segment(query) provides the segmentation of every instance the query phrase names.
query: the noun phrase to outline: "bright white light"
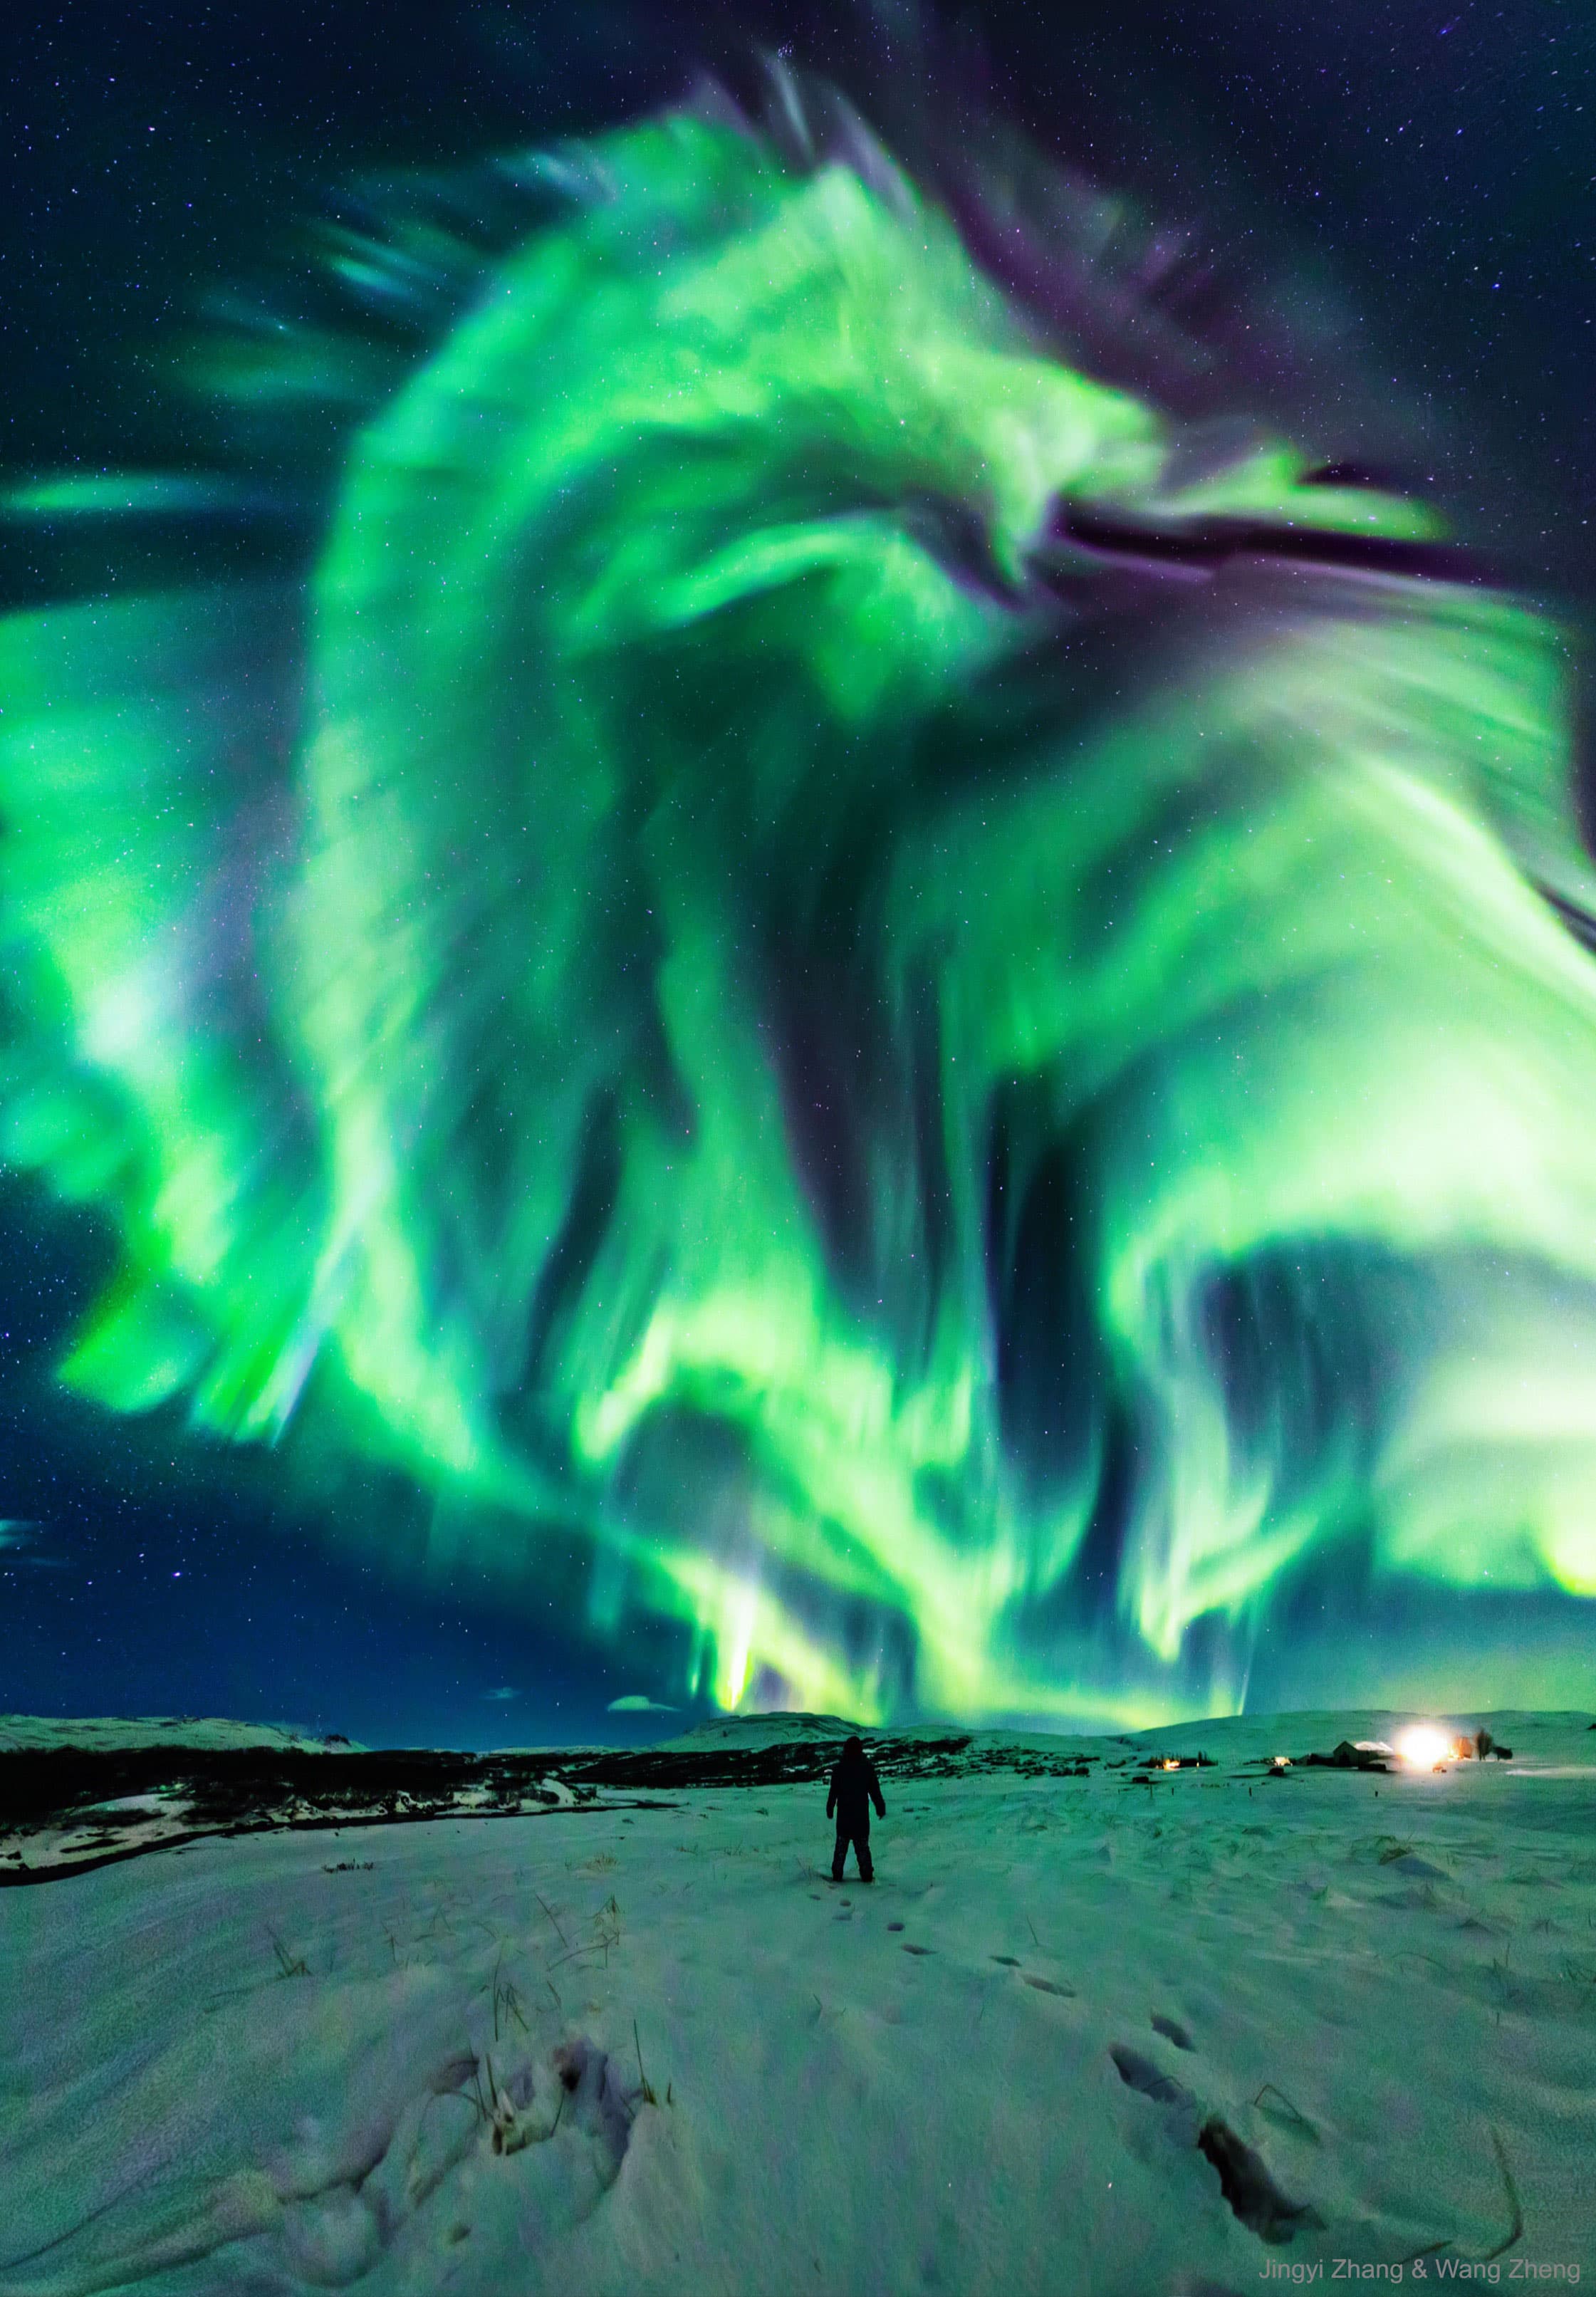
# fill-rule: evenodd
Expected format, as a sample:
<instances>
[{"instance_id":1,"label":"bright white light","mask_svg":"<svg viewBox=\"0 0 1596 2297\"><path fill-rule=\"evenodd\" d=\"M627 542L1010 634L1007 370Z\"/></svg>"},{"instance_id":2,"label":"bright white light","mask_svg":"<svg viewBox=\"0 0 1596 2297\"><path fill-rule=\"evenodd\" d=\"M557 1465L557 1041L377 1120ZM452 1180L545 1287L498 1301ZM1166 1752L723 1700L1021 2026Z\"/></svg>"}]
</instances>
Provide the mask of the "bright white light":
<instances>
[{"instance_id":1,"label":"bright white light","mask_svg":"<svg viewBox=\"0 0 1596 2297\"><path fill-rule=\"evenodd\" d=\"M1396 1741L1396 1751L1404 1762L1414 1766L1430 1768L1452 1755L1451 1739L1435 1725L1417 1725L1403 1732Z\"/></svg>"}]
</instances>

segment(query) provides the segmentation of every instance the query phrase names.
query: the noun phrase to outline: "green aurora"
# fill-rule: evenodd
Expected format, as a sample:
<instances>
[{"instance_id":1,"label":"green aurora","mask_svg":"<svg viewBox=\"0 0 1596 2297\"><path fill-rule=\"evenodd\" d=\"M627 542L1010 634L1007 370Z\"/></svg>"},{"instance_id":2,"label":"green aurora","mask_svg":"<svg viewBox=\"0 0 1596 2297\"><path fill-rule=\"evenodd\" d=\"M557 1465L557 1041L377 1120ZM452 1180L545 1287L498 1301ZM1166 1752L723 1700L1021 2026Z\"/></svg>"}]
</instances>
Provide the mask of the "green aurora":
<instances>
[{"instance_id":1,"label":"green aurora","mask_svg":"<svg viewBox=\"0 0 1596 2297\"><path fill-rule=\"evenodd\" d=\"M583 1632L678 1622L685 1691L836 1710L1154 1721L1238 1703L1250 1636L1304 1559L1356 1536L1378 1573L1482 1589L1596 1590L1596 968L1558 911L1596 910L1573 811L1564 633L1438 555L1440 521L1257 432L1222 450L1036 340L933 207L886 167L794 163L734 122L679 113L519 170L557 214L487 261L424 224L326 243L328 271L374 301L455 280L446 317L414 358L333 330L211 343L193 378L247 410L293 401L341 409L342 456L313 572L50 606L0 626L0 915L10 991L0 1155L113 1219L122 1258L61 1377L119 1413L185 1399L198 1429L264 1444L312 1421L323 1446L393 1464L437 1493L436 1545L532 1601L576 1534ZM136 477L21 488L13 518L159 509L200 483Z\"/></svg>"}]
</instances>

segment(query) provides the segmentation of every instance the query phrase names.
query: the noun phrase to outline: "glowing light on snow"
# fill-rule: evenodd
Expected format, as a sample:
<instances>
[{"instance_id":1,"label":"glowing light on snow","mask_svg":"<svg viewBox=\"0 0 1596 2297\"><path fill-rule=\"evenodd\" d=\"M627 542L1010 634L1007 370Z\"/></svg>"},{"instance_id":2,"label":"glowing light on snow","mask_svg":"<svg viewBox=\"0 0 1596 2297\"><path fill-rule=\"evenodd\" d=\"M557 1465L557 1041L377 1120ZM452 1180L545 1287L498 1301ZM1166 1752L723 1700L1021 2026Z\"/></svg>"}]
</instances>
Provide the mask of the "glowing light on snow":
<instances>
[{"instance_id":1,"label":"glowing light on snow","mask_svg":"<svg viewBox=\"0 0 1596 2297\"><path fill-rule=\"evenodd\" d=\"M1432 1769L1451 1757L1453 1750L1452 1740L1447 1734L1434 1725L1421 1725L1409 1727L1398 1736L1394 1749L1403 1762L1413 1767Z\"/></svg>"},{"instance_id":2,"label":"glowing light on snow","mask_svg":"<svg viewBox=\"0 0 1596 2297\"><path fill-rule=\"evenodd\" d=\"M680 116L493 176L491 246L447 202L333 238L327 269L381 318L288 323L212 348L203 375L327 500L307 579L222 584L20 614L0 627L0 921L14 1023L0 1071L0 1153L115 1224L121 1265L62 1366L78 1390L119 1412L181 1400L203 1430L392 1462L437 1494L432 1554L600 1639L669 1622L683 1692L879 1718L899 1706L1149 1724L1238 1704L1257 1625L1294 1574L1353 1541L1375 1577L1596 1593L1596 967L1544 900L1592 901L1570 805L1563 635L1512 598L1408 567L1436 517L1326 471L1312 442L1193 432L1019 325L938 211L880 166L787 160L738 128ZM47 480L11 499L32 521L57 503Z\"/></svg>"}]
</instances>

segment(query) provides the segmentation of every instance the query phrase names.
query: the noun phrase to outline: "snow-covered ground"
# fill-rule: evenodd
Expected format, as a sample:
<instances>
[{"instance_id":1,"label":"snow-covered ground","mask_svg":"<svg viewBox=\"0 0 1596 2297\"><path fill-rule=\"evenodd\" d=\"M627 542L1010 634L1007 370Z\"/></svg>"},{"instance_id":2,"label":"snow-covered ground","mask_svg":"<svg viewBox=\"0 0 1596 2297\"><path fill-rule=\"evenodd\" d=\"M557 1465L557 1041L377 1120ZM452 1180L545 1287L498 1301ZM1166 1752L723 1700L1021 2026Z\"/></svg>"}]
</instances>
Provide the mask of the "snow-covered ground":
<instances>
[{"instance_id":1,"label":"snow-covered ground","mask_svg":"<svg viewBox=\"0 0 1596 2297\"><path fill-rule=\"evenodd\" d=\"M1398 1717L1357 1715L1213 1723L1089 1745L1103 1759L1083 1781L988 1772L887 1784L874 1888L830 1885L823 1785L682 1793L665 1806L205 1841L0 1898L0 2292L289 2293L358 2284L363 2292L816 2296L1206 2297L1307 2279L1437 2283L1596 2278L1596 1735L1585 1717L1490 1718L1515 1760L1397 1776L1317 1770L1263 1780L1246 1761L1392 1733ZM1134 1750L1202 1747L1217 1766L1130 1784Z\"/></svg>"}]
</instances>

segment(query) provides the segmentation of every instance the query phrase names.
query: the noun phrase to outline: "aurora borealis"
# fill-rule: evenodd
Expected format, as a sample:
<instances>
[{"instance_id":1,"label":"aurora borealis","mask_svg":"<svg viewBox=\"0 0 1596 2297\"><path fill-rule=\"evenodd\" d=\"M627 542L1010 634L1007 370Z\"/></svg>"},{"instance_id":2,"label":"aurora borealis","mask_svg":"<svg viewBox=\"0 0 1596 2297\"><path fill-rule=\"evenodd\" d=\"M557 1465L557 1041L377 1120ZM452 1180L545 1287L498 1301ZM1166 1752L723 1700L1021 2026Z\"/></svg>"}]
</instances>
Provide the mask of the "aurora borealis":
<instances>
[{"instance_id":1,"label":"aurora borealis","mask_svg":"<svg viewBox=\"0 0 1596 2297\"><path fill-rule=\"evenodd\" d=\"M489 237L418 199L318 243L329 318L201 333L186 382L247 422L289 414L326 509L301 573L173 583L16 612L0 629L0 923L8 964L0 1156L112 1224L119 1264L62 1357L60 1379L111 1417L177 1407L202 1437L376 1462L431 1494L431 1546L602 1643L663 1622L684 1700L1137 1722L1233 1708L1280 1591L1353 1544L1376 1585L1596 1595L1596 964L1575 928L1596 906L1575 811L1572 627L1482 576L1431 506L1337 466L1333 439L1196 420L1094 371L1090 342L1049 338L982 269L947 213L846 114L781 76L798 137L706 98L591 140L486 163L501 225ZM16 520L115 507L115 482L31 479L10 498Z\"/></svg>"}]
</instances>

